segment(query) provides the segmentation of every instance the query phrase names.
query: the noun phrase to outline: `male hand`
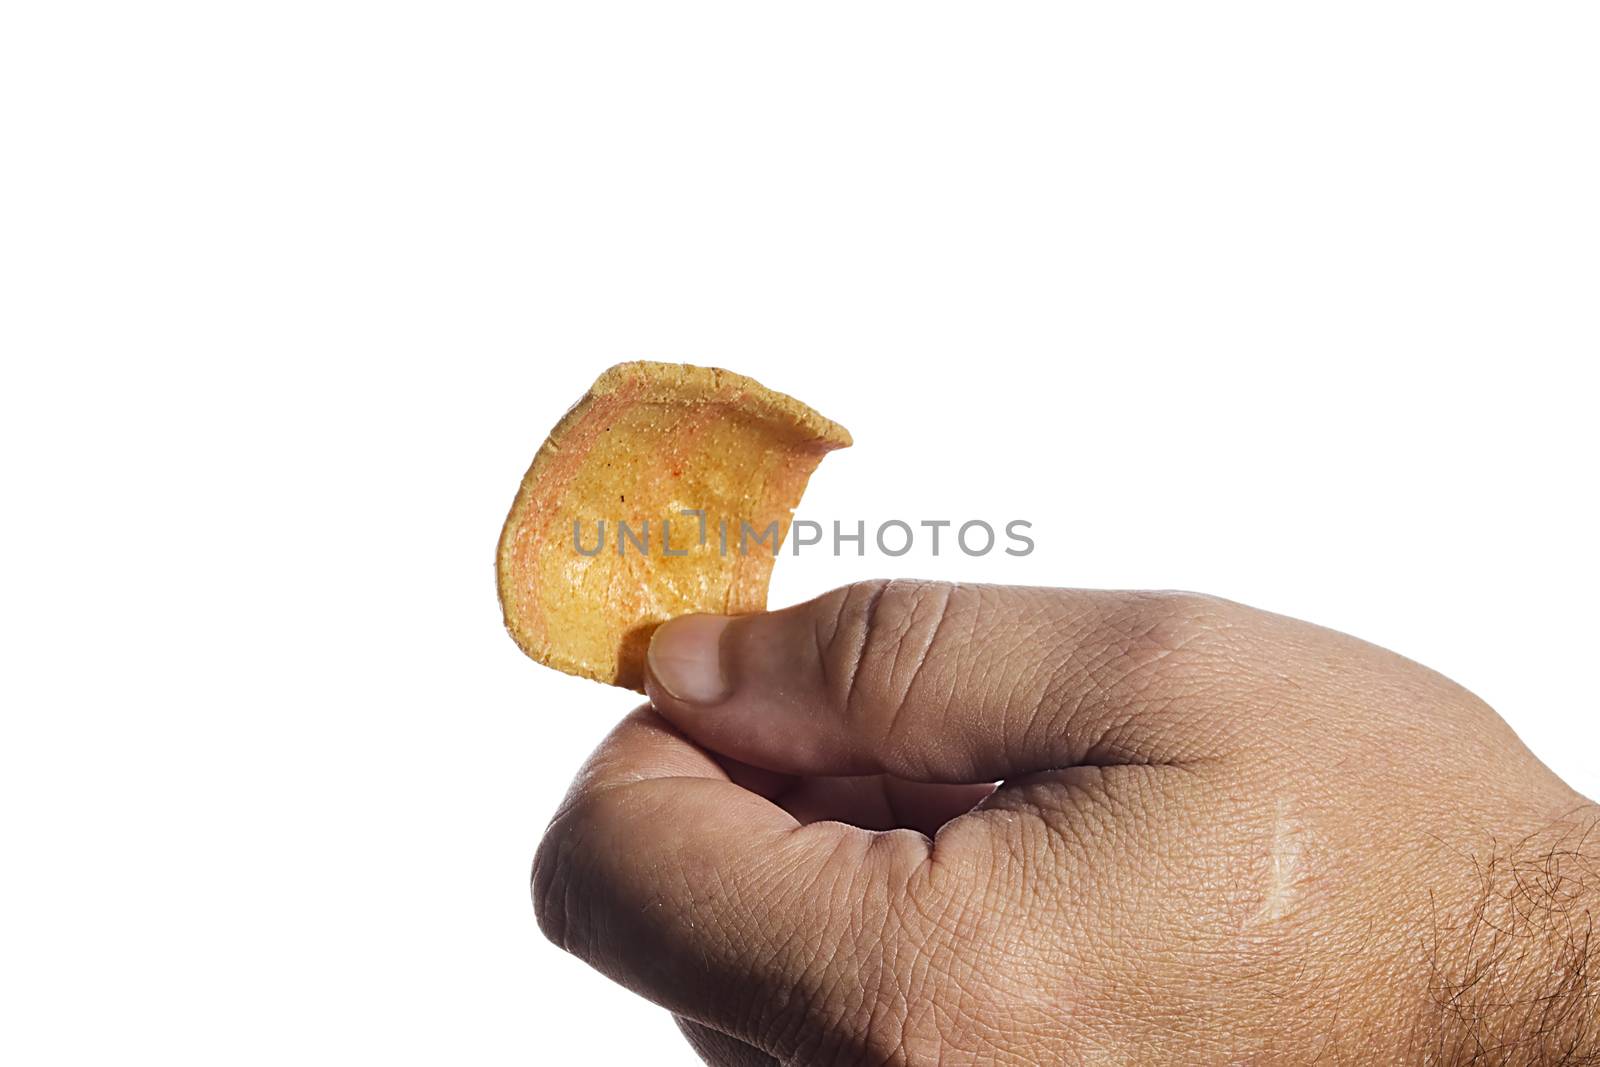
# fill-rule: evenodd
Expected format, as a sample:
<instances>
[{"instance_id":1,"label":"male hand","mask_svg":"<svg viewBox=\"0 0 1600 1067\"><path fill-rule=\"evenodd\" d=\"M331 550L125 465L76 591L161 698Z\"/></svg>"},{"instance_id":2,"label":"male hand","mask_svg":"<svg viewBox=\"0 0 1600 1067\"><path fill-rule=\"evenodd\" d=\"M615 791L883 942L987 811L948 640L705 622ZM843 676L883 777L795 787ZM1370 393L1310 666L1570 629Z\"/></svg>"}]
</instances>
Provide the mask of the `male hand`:
<instances>
[{"instance_id":1,"label":"male hand","mask_svg":"<svg viewBox=\"0 0 1600 1067\"><path fill-rule=\"evenodd\" d=\"M1545 768L1490 708L1445 678L1387 651L1325 629L1203 596L893 582L860 583L788 610L731 619L697 615L664 624L649 650L651 704L626 719L587 763L549 829L534 864L534 897L542 929L560 946L678 1015L698 1052L716 1064L1496 1063L1600 1063L1599 811Z\"/></svg>"}]
</instances>

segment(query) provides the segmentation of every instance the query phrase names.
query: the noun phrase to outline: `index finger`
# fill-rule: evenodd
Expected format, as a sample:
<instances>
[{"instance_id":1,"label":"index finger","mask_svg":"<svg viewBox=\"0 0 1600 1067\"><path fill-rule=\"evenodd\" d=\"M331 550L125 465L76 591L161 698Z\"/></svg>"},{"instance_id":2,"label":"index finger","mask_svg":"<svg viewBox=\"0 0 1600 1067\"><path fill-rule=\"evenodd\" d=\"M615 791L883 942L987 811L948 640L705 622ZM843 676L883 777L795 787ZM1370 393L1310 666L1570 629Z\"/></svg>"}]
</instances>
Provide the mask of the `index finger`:
<instances>
[{"instance_id":1,"label":"index finger","mask_svg":"<svg viewBox=\"0 0 1600 1067\"><path fill-rule=\"evenodd\" d=\"M613 979L674 1012L783 1056L783 1038L808 1029L795 1015L819 1011L829 985L842 981L872 990L893 907L880 907L887 896L901 893L928 856L928 839L911 831L871 832L829 821L802 826L778 805L731 782L719 764L646 706L626 718L586 763L540 844L533 871L533 895L540 926L551 940Z\"/></svg>"}]
</instances>

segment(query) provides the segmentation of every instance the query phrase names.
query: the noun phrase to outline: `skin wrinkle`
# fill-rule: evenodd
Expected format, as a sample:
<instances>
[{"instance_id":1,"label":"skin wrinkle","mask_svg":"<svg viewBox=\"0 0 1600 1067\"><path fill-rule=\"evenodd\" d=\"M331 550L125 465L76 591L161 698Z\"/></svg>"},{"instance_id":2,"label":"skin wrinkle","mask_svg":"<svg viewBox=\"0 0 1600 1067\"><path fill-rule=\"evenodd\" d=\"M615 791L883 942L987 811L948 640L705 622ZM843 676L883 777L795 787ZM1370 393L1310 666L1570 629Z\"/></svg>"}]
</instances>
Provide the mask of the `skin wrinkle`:
<instances>
[{"instance_id":1,"label":"skin wrinkle","mask_svg":"<svg viewBox=\"0 0 1600 1067\"><path fill-rule=\"evenodd\" d=\"M892 582L874 582L865 589L867 601L860 613L860 635L852 644L851 653L845 660L848 665L844 693L841 706L848 714L857 706L858 688L861 671L874 630L874 624L879 605Z\"/></svg>"},{"instance_id":2,"label":"skin wrinkle","mask_svg":"<svg viewBox=\"0 0 1600 1067\"><path fill-rule=\"evenodd\" d=\"M599 925L576 918L569 918L567 922L566 930L589 930L592 936L589 942L581 943L572 937L563 935L556 939L574 952L592 959L604 955L592 938L600 936L602 929ZM555 881L565 889L563 911L568 913L573 910L570 902L576 899L577 890L586 883L587 875L583 873L572 874L572 867L568 865L569 877ZM583 839L563 836L559 838L564 852L573 847ZM603 798L614 806L615 799L623 790L603 791ZM740 894L735 890L715 895L726 899L737 900ZM780 945L773 949L773 958L779 957L787 946ZM541 919L550 913L547 907L541 911ZM782 968L772 967L774 973L781 973ZM582 811L582 807L574 807L574 811ZM769 998L777 1001L783 998ZM591 850L584 850L592 855Z\"/></svg>"},{"instance_id":3,"label":"skin wrinkle","mask_svg":"<svg viewBox=\"0 0 1600 1067\"><path fill-rule=\"evenodd\" d=\"M857 661L851 657L843 657L847 673L839 676L832 670L833 650L837 648L851 611L851 600L858 595L858 587L850 586L829 595L818 603L826 608L816 613L814 626L825 631L822 637L819 662L823 665L821 675L825 685L824 691L831 699L835 707L843 708L847 706L848 695L854 686L854 678L848 672L849 665Z\"/></svg>"},{"instance_id":4,"label":"skin wrinkle","mask_svg":"<svg viewBox=\"0 0 1600 1067\"><path fill-rule=\"evenodd\" d=\"M904 931L896 921L897 908L905 896L906 878L874 878L865 893L857 894L863 904L855 918L858 930L853 942L868 947L872 981L860 984L862 1002L856 1009L861 1044L869 1052L883 1047L890 1053L905 1042L909 1005L898 1011L894 1004L904 984L898 977L897 954L902 945ZM880 855L888 854L888 863L893 864L896 848L917 853L915 865L920 865L924 855L920 841L908 847L900 843L904 839L901 831L892 831L874 837L870 849ZM882 905L883 917L875 921L868 907L869 903ZM849 982L854 975L847 970L840 980Z\"/></svg>"},{"instance_id":5,"label":"skin wrinkle","mask_svg":"<svg viewBox=\"0 0 1600 1067\"><path fill-rule=\"evenodd\" d=\"M780 1062L746 1042L715 1028L678 1015L675 1020L692 1047L706 1062L716 1064L720 1067L782 1067Z\"/></svg>"},{"instance_id":6,"label":"skin wrinkle","mask_svg":"<svg viewBox=\"0 0 1600 1067\"><path fill-rule=\"evenodd\" d=\"M1036 723L1040 729L1051 729L1051 715L1042 712L1051 693L1050 685L1030 663L1032 657L1022 654L1030 646L1049 649L1048 626L1041 616L1026 630L1019 630L1018 637L997 655L997 662L1006 668L985 676L988 684L1005 686L1001 703L1005 737L1027 736ZM1006 761L1015 766L1022 762L1015 744L1011 746L1011 752L1006 753ZM979 646L975 629L965 642L965 648L975 649ZM1020 725L1015 721L1020 715L1028 720ZM1039 744L1037 750L1045 750L1045 745ZM974 661L983 662L974 653Z\"/></svg>"},{"instance_id":7,"label":"skin wrinkle","mask_svg":"<svg viewBox=\"0 0 1600 1067\"><path fill-rule=\"evenodd\" d=\"M795 930L786 949L798 940L804 950L794 954L795 966L792 973L810 977L810 983L817 991L815 995L806 995L807 982L795 982L795 990L805 998L806 1010L799 1013L787 1013L796 1019L796 1027L818 1015L821 1030L838 1023L838 1016L814 1005L830 1003L829 991L835 981L831 965L841 962L831 946L834 939L829 936L829 929L839 920L831 914L828 921L814 931ZM809 887L810 895L827 900L843 899L848 905L855 898L851 895L841 895L836 888L839 878L849 878L858 865L854 860L842 864L838 859L848 845L854 850L860 842L843 840L823 868L835 884L834 888L819 886ZM779 1036L759 1042L784 1057L783 1049L803 1047L803 1033L787 1033L780 1028ZM770 1033L772 1023L764 1019L754 1030L757 1034ZM840 937L838 943L847 945L861 943L856 938Z\"/></svg>"},{"instance_id":8,"label":"skin wrinkle","mask_svg":"<svg viewBox=\"0 0 1600 1067\"><path fill-rule=\"evenodd\" d=\"M819 940L815 958L817 962L819 1001L828 1006L824 1017L828 1024L818 1029L833 1036L807 1059L823 1062L837 1062L842 1054L841 1050L858 1042L866 1031L865 1025L857 1021L865 1015L882 969L882 945L860 936L866 903L848 896L849 905L841 919L850 933L843 940L866 947L864 954L851 956L843 960L833 956L823 961L826 946ZM853 982L849 976L852 971L859 971L860 978ZM820 1054L820 1049L828 1049L827 1055ZM845 880L847 884L853 881L847 874Z\"/></svg>"},{"instance_id":9,"label":"skin wrinkle","mask_svg":"<svg viewBox=\"0 0 1600 1067\"><path fill-rule=\"evenodd\" d=\"M860 984L862 997L854 1012L861 1020L856 1029L861 1051L873 1062L898 1063L904 1060L903 1053L909 1044L910 1002L904 994L908 979L902 975L898 953L905 939L906 929L897 920L906 895L904 881L891 888L876 879L872 886L872 896L884 893L885 915L882 927L873 932L864 907L858 918L861 929L855 943L871 946L873 982ZM894 842L894 836L887 834L874 839L873 847L881 850L886 842Z\"/></svg>"},{"instance_id":10,"label":"skin wrinkle","mask_svg":"<svg viewBox=\"0 0 1600 1067\"><path fill-rule=\"evenodd\" d=\"M1068 658L1068 664L1074 669L1062 683L1068 691L1076 693L1076 700L1061 727L1063 736L1079 733L1077 726L1092 710L1115 706L1115 681L1106 674L1126 654L1128 646L1122 638L1116 641L1093 643L1086 641L1076 647L1089 647L1092 657L1086 663L1076 654ZM1101 744L1098 739L1088 743L1080 741L1067 759L1068 764L1091 762L1091 752Z\"/></svg>"},{"instance_id":11,"label":"skin wrinkle","mask_svg":"<svg viewBox=\"0 0 1600 1067\"><path fill-rule=\"evenodd\" d=\"M924 604L926 595L922 587L914 583L891 582L882 595L908 601L906 609L886 612L892 622L870 626L854 676L858 682L856 693L860 695L864 686L871 686L874 707L881 709L875 717L881 720L871 749L877 753L880 764L907 777L906 768L895 761L892 740L907 708L907 689L900 684L899 667L910 635L916 631L918 613Z\"/></svg>"},{"instance_id":12,"label":"skin wrinkle","mask_svg":"<svg viewBox=\"0 0 1600 1067\"><path fill-rule=\"evenodd\" d=\"M926 666L930 650L936 646L955 592L955 586L934 586L933 590L938 602L931 607L932 627L928 627L925 619L918 620L928 606L927 593L919 589L912 593L914 600L906 622L893 644L894 650L890 673L892 691L898 694L899 703L904 704L907 694L913 690L920 671ZM910 636L917 632L919 620L928 634L914 649L908 648ZM908 675L902 675L901 659L909 654L913 658Z\"/></svg>"},{"instance_id":13,"label":"skin wrinkle","mask_svg":"<svg viewBox=\"0 0 1600 1067\"><path fill-rule=\"evenodd\" d=\"M588 898L581 884L544 907L571 906L569 946L614 973L629 966L623 939L645 922L662 926L644 941L658 956L620 975L724 1030L758 1036L780 1063L1011 1064L1128 1063L1466 1063L1582 1062L1577 1019L1594 1005L1584 967L1538 965L1592 952L1588 929L1562 926L1600 897L1576 883L1562 851L1529 839L1540 818L1575 802L1484 705L1397 657L1301 623L1202 598L867 582L799 608L740 621L770 680L743 674L735 698L710 716L669 701L662 709L684 734L657 738L668 747L731 737L739 761L801 776L809 814L891 826L921 819L922 796L869 773L878 759L949 783L978 767L1007 779L1000 791L932 833L852 831L824 822L753 836L728 819L698 829L668 794L700 794L694 761L665 760L672 785L643 790L628 759L608 757L579 789L608 797L591 814L650 823L665 835L727 834L727 864L690 842L679 865L643 833L569 859L575 879L642 884ZM1528 857L1496 866L1499 904L1474 921L1468 890L1481 831ZM1509 1033L1561 1030L1540 1061L1489 1057ZM864 776L829 790L814 783L832 759ZM770 714L773 727L746 739L738 725L747 714ZM1541 924L1555 931L1542 957L1521 931ZM1595 846L1592 825L1560 846L1579 855ZM694 891L686 928L670 912ZM612 912L643 901L654 901L643 917ZM782 695L762 706L751 683Z\"/></svg>"},{"instance_id":14,"label":"skin wrinkle","mask_svg":"<svg viewBox=\"0 0 1600 1067\"><path fill-rule=\"evenodd\" d=\"M958 898L947 902L942 908L931 908L915 887L903 896L902 921L909 921L908 914L920 923L930 925L937 934L924 934L915 941L912 975L906 984L907 991L918 988L929 972L943 975L958 992L957 1004L944 1009L937 1000L932 1001L933 1011L945 1021L939 1032L945 1046L976 1055L983 1047L982 1043L969 1046L962 1041L973 1030L988 1030L998 1035L1006 1032L1002 1024L989 1021L1006 1013L1005 999L985 1001L977 1000L978 992L987 988L973 965L963 963L953 946L964 944L988 945L989 940L975 941L984 918L1001 912L988 904L993 879L984 882L991 887L978 905L964 904ZM973 958L984 960L995 953L981 948Z\"/></svg>"},{"instance_id":15,"label":"skin wrinkle","mask_svg":"<svg viewBox=\"0 0 1600 1067\"><path fill-rule=\"evenodd\" d=\"M826 653L827 644L830 639L823 636L824 624L821 617L813 621L812 632L816 659L818 666L821 680L824 690L831 692L834 688L830 675L829 658Z\"/></svg>"},{"instance_id":16,"label":"skin wrinkle","mask_svg":"<svg viewBox=\"0 0 1600 1067\"><path fill-rule=\"evenodd\" d=\"M950 615L956 587L935 587L939 600L932 610L932 625L923 624L928 636L918 644L908 676L900 680L900 662L906 650L906 639L916 631L916 616L927 604L927 592L919 590L910 593L914 598L906 626L893 642L892 661L889 672L891 698L888 703L889 710L879 747L886 766L894 764L901 773L912 770L897 754L902 749L894 743L897 732L909 728L911 717L906 712L919 688L919 681L926 682L925 673L931 652L939 647L939 637ZM926 768L916 768L924 772L917 778L927 779Z\"/></svg>"},{"instance_id":17,"label":"skin wrinkle","mask_svg":"<svg viewBox=\"0 0 1600 1067\"><path fill-rule=\"evenodd\" d=\"M1152 620L1129 639L1133 647L1154 646L1148 658L1136 657L1130 664L1127 653L1111 656L1102 671L1114 663L1121 664L1124 671L1099 684L1104 698L1124 708L1120 719L1113 719L1094 744L1087 748L1086 757L1097 751L1115 752L1122 756L1121 762L1149 762L1135 758L1138 746L1128 741L1133 722L1151 714L1152 706L1148 693L1164 681L1162 667L1170 674L1172 662L1182 663L1186 679L1191 665L1182 661L1184 651L1210 635L1190 616L1180 616L1176 610L1171 617ZM1169 639L1163 639L1165 631L1175 627L1180 631ZM1171 708L1175 701L1156 702L1156 707ZM1197 657L1193 666L1203 665L1206 661L1204 657ZM1113 701L1113 696L1125 691L1127 695ZM1115 761L1117 757L1108 755L1100 758Z\"/></svg>"},{"instance_id":18,"label":"skin wrinkle","mask_svg":"<svg viewBox=\"0 0 1600 1067\"><path fill-rule=\"evenodd\" d=\"M1053 765L1063 766L1071 763L1068 725L1077 710L1056 694L1073 692L1066 686L1068 678L1078 678L1079 672L1070 655L1059 657L1042 657L1035 673L1040 675L1028 702L1017 705L1008 718L1006 735L1018 739L1010 746L1009 763L1020 769L1029 766L1024 754L1034 752L1051 753ZM1028 705L1034 709L1030 714L1021 710ZM1019 715L1025 720L1019 724L1015 721Z\"/></svg>"},{"instance_id":19,"label":"skin wrinkle","mask_svg":"<svg viewBox=\"0 0 1600 1067\"><path fill-rule=\"evenodd\" d=\"M1117 824L1113 819L1119 802L1114 790L1127 787L1122 784L1127 768L1079 767L1030 777L1027 781L1008 785L983 805L982 810L1010 813L1024 817L1027 832L1042 833L1046 839L1046 855L1058 856L1064 851L1068 859L1058 859L1044 866L1053 871L1068 871L1094 853L1096 841L1115 831ZM1022 849L1025 857L1038 850ZM1119 779L1115 786L1109 781L1113 774Z\"/></svg>"},{"instance_id":20,"label":"skin wrinkle","mask_svg":"<svg viewBox=\"0 0 1600 1067\"><path fill-rule=\"evenodd\" d=\"M884 937L884 943L891 957L887 970L890 975L904 975L892 984L897 1012L898 1024L895 1047L910 1060L910 1050L926 1045L928 1040L914 1033L914 1020L921 990L937 984L928 982L928 973L934 970L934 960L939 948L938 938L919 923L914 936L898 938ZM917 898L907 891L890 899L890 927L904 931L913 929L906 912L918 910ZM936 1049L941 1043L935 1016L933 1045ZM902 963L900 949L903 940L911 958ZM934 931L945 932L935 920L931 925ZM938 973L948 976L950 968L941 968ZM918 918L926 921L927 915L919 914Z\"/></svg>"},{"instance_id":21,"label":"skin wrinkle","mask_svg":"<svg viewBox=\"0 0 1600 1067\"><path fill-rule=\"evenodd\" d=\"M914 998L919 985L918 962L924 950L919 939L910 939L909 949L912 955L909 964L902 963L902 947L900 939L885 936L881 941L887 957L885 972L892 975L905 973L905 978L890 981L890 997L881 997L868 1021L869 1034L885 1026L896 1028L891 1056L898 1055L909 1060L908 1048L912 1040L911 1032ZM904 896L893 896L889 902L889 925L905 930L906 926L900 913ZM892 1004L879 1010L884 1000L892 1000Z\"/></svg>"},{"instance_id":22,"label":"skin wrinkle","mask_svg":"<svg viewBox=\"0 0 1600 1067\"><path fill-rule=\"evenodd\" d=\"M927 975L941 976L954 985L957 995L953 1004L945 1005L938 996L928 998L934 1027L944 1047L966 1050L965 1039L972 1029L990 1026L988 1018L995 1013L974 1007L976 990L982 987L981 979L976 973L976 968L963 962L955 946L961 944L963 923L959 917L951 926L947 940L930 945L922 950L925 967L921 979L933 989L939 988L939 981L928 982Z\"/></svg>"}]
</instances>

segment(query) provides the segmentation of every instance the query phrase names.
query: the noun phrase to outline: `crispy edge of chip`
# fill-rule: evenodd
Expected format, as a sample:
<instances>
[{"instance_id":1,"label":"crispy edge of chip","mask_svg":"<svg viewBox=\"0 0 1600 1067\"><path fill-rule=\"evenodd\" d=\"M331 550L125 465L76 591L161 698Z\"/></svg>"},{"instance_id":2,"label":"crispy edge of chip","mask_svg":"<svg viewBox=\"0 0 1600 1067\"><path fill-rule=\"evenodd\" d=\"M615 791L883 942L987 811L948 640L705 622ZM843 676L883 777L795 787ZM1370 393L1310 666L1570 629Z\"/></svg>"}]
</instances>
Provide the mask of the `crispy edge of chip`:
<instances>
[{"instance_id":1,"label":"crispy edge of chip","mask_svg":"<svg viewBox=\"0 0 1600 1067\"><path fill-rule=\"evenodd\" d=\"M531 562L540 556L537 538L544 525L542 506L555 507L576 475L604 417L623 405L664 404L689 409L709 402L729 405L794 437L789 477L763 486L768 498L762 502L792 513L815 467L826 453L853 444L849 431L793 397L777 392L746 376L719 368L649 361L630 361L609 367L552 428L525 473L504 524L497 547L497 589L505 626L518 647L535 661L576 676L638 690L643 681L622 676L629 654L639 656L655 625L630 625L619 636L617 650L609 664L594 663L570 655L550 639L540 590L529 587L535 567L517 568L515 559L526 535L537 540L525 554ZM731 612L762 610L774 556L738 557L730 563L729 594ZM568 464L556 463L557 455L578 449L580 456Z\"/></svg>"}]
</instances>

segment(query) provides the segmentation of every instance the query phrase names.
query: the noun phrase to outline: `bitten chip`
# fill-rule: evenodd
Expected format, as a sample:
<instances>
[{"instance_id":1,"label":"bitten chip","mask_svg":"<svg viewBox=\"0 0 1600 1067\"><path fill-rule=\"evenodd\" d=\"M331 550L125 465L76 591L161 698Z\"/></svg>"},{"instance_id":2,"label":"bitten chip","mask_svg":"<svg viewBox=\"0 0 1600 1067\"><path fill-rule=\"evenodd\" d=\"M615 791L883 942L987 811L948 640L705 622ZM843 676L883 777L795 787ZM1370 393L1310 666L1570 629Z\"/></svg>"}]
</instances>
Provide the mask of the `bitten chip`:
<instances>
[{"instance_id":1,"label":"bitten chip","mask_svg":"<svg viewBox=\"0 0 1600 1067\"><path fill-rule=\"evenodd\" d=\"M771 568L808 478L826 452L851 445L849 432L798 401L730 371L675 364L633 361L609 368L553 429L526 473L500 537L497 564L499 594L507 629L530 658L568 673L642 691L644 653L655 626L673 616L698 612L733 614L764 610Z\"/></svg>"}]
</instances>

